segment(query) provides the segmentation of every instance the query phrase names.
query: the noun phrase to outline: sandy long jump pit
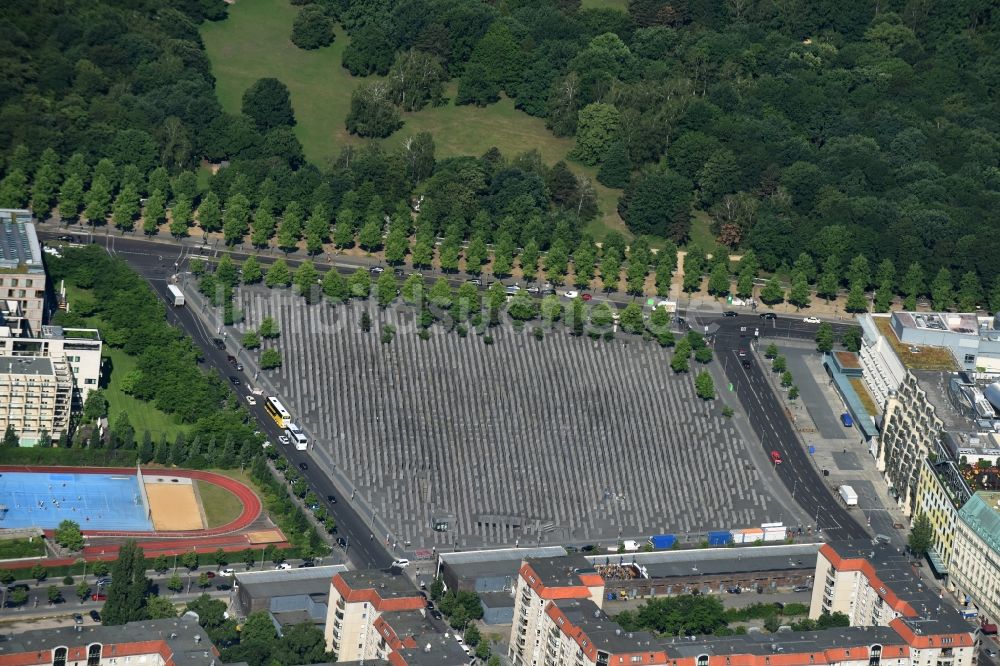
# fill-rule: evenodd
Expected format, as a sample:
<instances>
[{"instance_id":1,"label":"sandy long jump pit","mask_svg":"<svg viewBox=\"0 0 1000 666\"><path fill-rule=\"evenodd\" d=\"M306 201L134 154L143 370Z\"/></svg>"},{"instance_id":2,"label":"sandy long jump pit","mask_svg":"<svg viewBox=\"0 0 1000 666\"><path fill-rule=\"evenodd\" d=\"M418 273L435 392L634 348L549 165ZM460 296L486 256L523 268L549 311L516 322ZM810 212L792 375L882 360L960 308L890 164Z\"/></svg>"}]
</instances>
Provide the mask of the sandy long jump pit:
<instances>
[{"instance_id":1,"label":"sandy long jump pit","mask_svg":"<svg viewBox=\"0 0 1000 666\"><path fill-rule=\"evenodd\" d=\"M204 515L195 485L190 478L165 475L158 475L145 472L143 476L145 491L148 499L152 522L156 531L200 530L205 528Z\"/></svg>"}]
</instances>

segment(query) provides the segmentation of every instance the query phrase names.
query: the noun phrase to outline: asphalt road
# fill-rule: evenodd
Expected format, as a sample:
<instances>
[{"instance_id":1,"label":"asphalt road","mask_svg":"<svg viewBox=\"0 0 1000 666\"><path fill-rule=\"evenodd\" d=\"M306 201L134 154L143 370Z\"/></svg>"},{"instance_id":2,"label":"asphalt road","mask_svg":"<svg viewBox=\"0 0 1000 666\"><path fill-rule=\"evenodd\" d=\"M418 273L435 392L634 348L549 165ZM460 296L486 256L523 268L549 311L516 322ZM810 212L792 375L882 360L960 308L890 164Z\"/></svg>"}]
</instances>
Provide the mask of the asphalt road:
<instances>
[{"instance_id":1,"label":"asphalt road","mask_svg":"<svg viewBox=\"0 0 1000 666\"><path fill-rule=\"evenodd\" d=\"M317 496L337 522L339 536L347 540L347 556L358 568L387 568L394 559L379 539L375 538L367 522L356 511L347 498L339 496L331 480L327 477L308 451L300 451L278 444L278 437L284 433L263 409L263 401L259 400L257 406L245 405L269 441L276 445L289 464L299 469ZM154 243L144 239L111 235L94 237L94 241L104 245L110 253L121 258L150 283L154 290L168 303L172 302L167 286L169 277L174 274L188 252L188 248ZM242 384L233 388L245 400L249 377L243 372L238 372L227 360L227 351L218 350L211 341L217 336L217 331L208 329L187 307L167 308L167 320L190 335L203 354L203 367L217 371L223 378L237 377ZM42 231L38 234L44 239L62 234ZM335 504L326 500L331 494L339 500Z\"/></svg>"},{"instance_id":2,"label":"asphalt road","mask_svg":"<svg viewBox=\"0 0 1000 666\"><path fill-rule=\"evenodd\" d=\"M829 538L869 538L868 533L831 494L799 441L783 406L769 384L765 368L761 367L752 352L746 351L747 366L743 364L738 351L760 344L766 345L769 337L813 339L817 326L788 318L766 319L749 315L731 317L694 315L697 325L718 324L721 328L715 335L715 351L740 401L768 459L773 451L780 452L782 463L775 465L776 472L795 500L814 519L815 523ZM836 334L846 329L848 325L834 325Z\"/></svg>"}]
</instances>

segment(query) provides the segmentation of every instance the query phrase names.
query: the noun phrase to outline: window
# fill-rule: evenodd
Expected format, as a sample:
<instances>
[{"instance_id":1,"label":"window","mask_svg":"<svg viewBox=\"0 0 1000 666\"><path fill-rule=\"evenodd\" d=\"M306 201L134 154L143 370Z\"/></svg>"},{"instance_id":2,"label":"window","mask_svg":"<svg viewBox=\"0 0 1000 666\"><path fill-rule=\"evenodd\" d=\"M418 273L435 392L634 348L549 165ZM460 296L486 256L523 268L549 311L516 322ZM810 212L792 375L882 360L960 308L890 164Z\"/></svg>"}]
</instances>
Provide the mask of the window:
<instances>
[{"instance_id":1,"label":"window","mask_svg":"<svg viewBox=\"0 0 1000 666\"><path fill-rule=\"evenodd\" d=\"M66 666L67 648L63 647L59 647L54 651L53 666Z\"/></svg>"},{"instance_id":2,"label":"window","mask_svg":"<svg viewBox=\"0 0 1000 666\"><path fill-rule=\"evenodd\" d=\"M101 644L92 644L88 650L87 666L100 666L102 648Z\"/></svg>"}]
</instances>

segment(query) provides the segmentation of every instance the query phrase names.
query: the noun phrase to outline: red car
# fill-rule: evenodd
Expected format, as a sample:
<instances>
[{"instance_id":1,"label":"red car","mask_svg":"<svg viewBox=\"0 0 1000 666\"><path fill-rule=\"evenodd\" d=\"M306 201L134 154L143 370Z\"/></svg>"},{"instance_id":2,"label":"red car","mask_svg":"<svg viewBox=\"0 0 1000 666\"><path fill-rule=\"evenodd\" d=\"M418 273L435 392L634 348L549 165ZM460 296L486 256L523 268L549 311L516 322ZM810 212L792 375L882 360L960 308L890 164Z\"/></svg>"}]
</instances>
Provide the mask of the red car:
<instances>
[{"instance_id":1,"label":"red car","mask_svg":"<svg viewBox=\"0 0 1000 666\"><path fill-rule=\"evenodd\" d=\"M98 594L93 594L91 597L92 601L106 601L107 599L107 595L102 593L96 593Z\"/></svg>"},{"instance_id":2,"label":"red car","mask_svg":"<svg viewBox=\"0 0 1000 666\"><path fill-rule=\"evenodd\" d=\"M770 456L771 454L771 459L774 464L782 464L782 458L780 452L776 450L772 450Z\"/></svg>"}]
</instances>

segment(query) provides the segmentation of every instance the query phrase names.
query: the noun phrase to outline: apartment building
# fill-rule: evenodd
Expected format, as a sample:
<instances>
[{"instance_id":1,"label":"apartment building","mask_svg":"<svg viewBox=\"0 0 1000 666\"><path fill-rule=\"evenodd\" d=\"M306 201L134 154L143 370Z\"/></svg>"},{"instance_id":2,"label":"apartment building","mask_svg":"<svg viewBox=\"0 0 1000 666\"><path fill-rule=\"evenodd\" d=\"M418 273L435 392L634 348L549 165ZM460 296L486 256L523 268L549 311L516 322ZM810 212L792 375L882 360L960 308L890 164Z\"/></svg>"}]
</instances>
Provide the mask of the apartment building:
<instances>
[{"instance_id":1,"label":"apartment building","mask_svg":"<svg viewBox=\"0 0 1000 666\"><path fill-rule=\"evenodd\" d=\"M73 387L73 409L81 409L90 392L99 388L102 366L102 353L103 343L98 329L82 328L66 328L59 326L43 325L36 337L27 337L16 335L14 331L8 327L0 326L0 356L41 357L59 360L67 364L72 373Z\"/></svg>"},{"instance_id":2,"label":"apartment building","mask_svg":"<svg viewBox=\"0 0 1000 666\"><path fill-rule=\"evenodd\" d=\"M918 480L914 514L927 516L933 531L933 546L927 555L938 576L946 576L952 557L953 545L959 519L959 510L971 497L971 493L964 480L959 466L944 453L943 448L939 448L936 456L925 458L922 462Z\"/></svg>"},{"instance_id":3,"label":"apartment building","mask_svg":"<svg viewBox=\"0 0 1000 666\"><path fill-rule=\"evenodd\" d=\"M212 645L204 631L192 618L180 618L134 622L119 626L89 625L19 631L0 643L0 666L108 666L126 664L142 664L146 666L172 666L178 664L189 666L217 666L221 663L218 650Z\"/></svg>"},{"instance_id":4,"label":"apartment building","mask_svg":"<svg viewBox=\"0 0 1000 666\"><path fill-rule=\"evenodd\" d=\"M906 373L906 369L894 350L884 331L890 315L870 314L859 315L858 322L862 330L862 344L858 354L864 383L879 409L884 411L888 398L897 391Z\"/></svg>"},{"instance_id":5,"label":"apartment building","mask_svg":"<svg viewBox=\"0 0 1000 666\"><path fill-rule=\"evenodd\" d=\"M378 622L383 614L411 611L419 613L425 609L425 600L405 575L378 570L357 570L336 573L331 580L328 600L329 612L324 632L327 650L334 653L338 662L382 658L375 655L386 651L381 645L386 639L379 629L384 623Z\"/></svg>"},{"instance_id":6,"label":"apartment building","mask_svg":"<svg viewBox=\"0 0 1000 666\"><path fill-rule=\"evenodd\" d=\"M658 638L645 632L626 632L600 608L593 570L581 569L572 557L545 561L526 559L519 573L514 624L508 654L515 665L548 666L624 666L633 664L675 666L972 666L976 642L969 626L955 609L948 607L917 580L904 557L891 548L862 543L843 542L823 545L816 557L814 596L810 612L814 618L824 611L846 613L855 626L828 630L763 633L724 637L696 636Z\"/></svg>"},{"instance_id":7,"label":"apartment building","mask_svg":"<svg viewBox=\"0 0 1000 666\"><path fill-rule=\"evenodd\" d=\"M960 598L981 615L995 621L1000 617L1000 492L987 492L979 491L960 509L954 545L953 564L950 568L950 580Z\"/></svg>"},{"instance_id":8,"label":"apartment building","mask_svg":"<svg viewBox=\"0 0 1000 666\"><path fill-rule=\"evenodd\" d=\"M52 440L57 440L69 428L73 392L72 373L64 359L36 357L0 356L0 431L5 431L10 425L18 435L22 446L35 446L46 432Z\"/></svg>"},{"instance_id":9,"label":"apartment building","mask_svg":"<svg viewBox=\"0 0 1000 666\"><path fill-rule=\"evenodd\" d=\"M46 279L41 247L31 220L30 210L0 209L0 325L6 326L21 335L37 335L45 319Z\"/></svg>"},{"instance_id":10,"label":"apartment building","mask_svg":"<svg viewBox=\"0 0 1000 666\"><path fill-rule=\"evenodd\" d=\"M547 622L546 607L549 602L568 599L589 600L599 608L603 600L604 581L590 562L580 554L564 557L526 559L519 570L515 593L514 622L508 645L508 657L515 666L531 666L542 663L546 639L543 629Z\"/></svg>"}]
</instances>

